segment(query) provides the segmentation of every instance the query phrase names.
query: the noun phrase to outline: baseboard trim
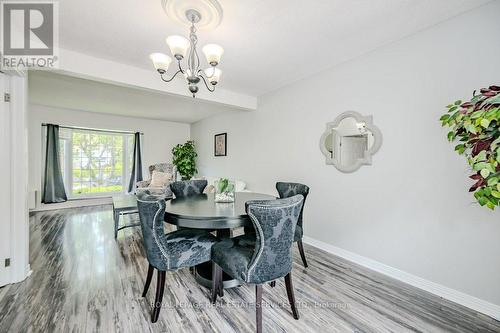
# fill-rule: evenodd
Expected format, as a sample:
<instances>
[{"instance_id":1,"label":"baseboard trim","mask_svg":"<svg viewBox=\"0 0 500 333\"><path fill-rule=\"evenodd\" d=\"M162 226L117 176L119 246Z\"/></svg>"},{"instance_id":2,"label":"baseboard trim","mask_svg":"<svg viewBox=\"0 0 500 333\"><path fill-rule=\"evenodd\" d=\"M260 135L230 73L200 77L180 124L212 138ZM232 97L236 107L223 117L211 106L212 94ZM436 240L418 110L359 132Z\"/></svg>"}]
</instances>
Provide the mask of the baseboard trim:
<instances>
[{"instance_id":1,"label":"baseboard trim","mask_svg":"<svg viewBox=\"0 0 500 333\"><path fill-rule=\"evenodd\" d=\"M448 300L459 304L491 317L500 321L500 306L475 297L456 290L430 281L379 262L332 245L304 235L303 241L310 245L375 271L406 283L413 286L431 293Z\"/></svg>"},{"instance_id":2,"label":"baseboard trim","mask_svg":"<svg viewBox=\"0 0 500 333\"><path fill-rule=\"evenodd\" d=\"M98 198L93 198L70 200L62 203L46 204L40 204L37 208L29 210L31 212L35 212L55 210L73 208L85 207L92 206L105 205L112 204L112 197L100 197Z\"/></svg>"}]
</instances>

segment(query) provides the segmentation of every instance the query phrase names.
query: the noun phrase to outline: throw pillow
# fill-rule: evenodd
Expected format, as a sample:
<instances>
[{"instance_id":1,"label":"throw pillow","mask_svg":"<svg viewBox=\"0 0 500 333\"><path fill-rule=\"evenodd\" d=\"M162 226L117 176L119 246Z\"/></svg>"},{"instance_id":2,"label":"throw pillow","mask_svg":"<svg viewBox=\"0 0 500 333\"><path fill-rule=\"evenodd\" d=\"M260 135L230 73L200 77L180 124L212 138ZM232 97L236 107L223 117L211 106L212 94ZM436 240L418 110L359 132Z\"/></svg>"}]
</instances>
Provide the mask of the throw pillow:
<instances>
[{"instance_id":1,"label":"throw pillow","mask_svg":"<svg viewBox=\"0 0 500 333\"><path fill-rule=\"evenodd\" d=\"M215 189L214 185L208 185L204 190L203 192L204 194L211 193L215 193Z\"/></svg>"},{"instance_id":2,"label":"throw pillow","mask_svg":"<svg viewBox=\"0 0 500 333\"><path fill-rule=\"evenodd\" d=\"M163 172L155 171L153 171L151 180L150 187L165 187L172 179L172 174Z\"/></svg>"}]
</instances>

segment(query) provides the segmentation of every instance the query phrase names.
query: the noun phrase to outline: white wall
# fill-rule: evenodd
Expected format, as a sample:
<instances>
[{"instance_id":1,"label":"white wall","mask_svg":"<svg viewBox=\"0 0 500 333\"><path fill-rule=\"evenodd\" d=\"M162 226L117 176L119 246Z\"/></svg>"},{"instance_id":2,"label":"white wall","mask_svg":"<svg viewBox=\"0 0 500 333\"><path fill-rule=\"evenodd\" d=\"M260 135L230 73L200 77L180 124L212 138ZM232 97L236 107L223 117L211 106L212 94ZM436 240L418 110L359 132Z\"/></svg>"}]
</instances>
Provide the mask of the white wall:
<instances>
[{"instance_id":1,"label":"white wall","mask_svg":"<svg viewBox=\"0 0 500 333\"><path fill-rule=\"evenodd\" d=\"M163 162L171 162L171 150L176 144L185 142L190 136L190 128L189 124L171 122L101 114L96 113L29 104L29 190L41 191L41 178L43 170L42 151L42 123L50 123L68 126L73 126L115 130L139 131L144 133L143 140L143 174L146 180L148 175L147 167L152 164ZM37 205L38 209L43 206L39 201Z\"/></svg>"},{"instance_id":2,"label":"white wall","mask_svg":"<svg viewBox=\"0 0 500 333\"><path fill-rule=\"evenodd\" d=\"M261 97L256 111L251 113L225 114L206 119L192 125L191 135L198 145L200 174L225 175L246 180L250 188L257 191L275 193L274 185L277 180L303 182L312 188L305 210L305 234L311 237L445 286L496 304L500 306L500 214L478 206L467 190L473 184L467 177L470 173L464 158L456 154L438 120L449 101L470 98L473 90L499 83L500 64L499 60L500 0L487 5L311 77ZM374 122L382 131L384 138L382 149L373 157L373 166L365 166L353 174L345 174L326 164L319 148L319 140L327 123L347 109L374 116ZM228 157L213 157L213 134L228 132Z\"/></svg>"}]
</instances>

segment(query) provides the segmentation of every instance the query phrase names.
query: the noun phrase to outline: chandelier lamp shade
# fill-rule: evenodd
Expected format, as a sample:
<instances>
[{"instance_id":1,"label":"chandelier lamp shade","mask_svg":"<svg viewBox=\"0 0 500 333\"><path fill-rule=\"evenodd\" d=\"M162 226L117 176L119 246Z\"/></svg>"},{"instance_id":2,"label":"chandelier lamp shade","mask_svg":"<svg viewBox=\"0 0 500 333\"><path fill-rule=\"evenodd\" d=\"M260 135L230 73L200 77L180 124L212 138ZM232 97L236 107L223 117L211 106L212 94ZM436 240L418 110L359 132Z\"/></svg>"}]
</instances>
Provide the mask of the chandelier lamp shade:
<instances>
[{"instance_id":1,"label":"chandelier lamp shade","mask_svg":"<svg viewBox=\"0 0 500 333\"><path fill-rule=\"evenodd\" d=\"M217 67L219 64L224 51L222 47L216 44L208 44L201 48L208 64L203 70L197 48L198 39L196 25L202 18L200 13L194 9L188 9L185 14L187 19L190 24L189 39L182 36L176 35L168 36L165 40L174 59L166 54L160 53L151 53L150 58L153 63L154 67L163 81L170 82L179 74L183 75L187 83L189 91L194 98L199 90L198 85L202 80L207 90L214 93L216 85L220 82L222 71ZM167 72L173 61L177 62L175 73L168 78Z\"/></svg>"}]
</instances>

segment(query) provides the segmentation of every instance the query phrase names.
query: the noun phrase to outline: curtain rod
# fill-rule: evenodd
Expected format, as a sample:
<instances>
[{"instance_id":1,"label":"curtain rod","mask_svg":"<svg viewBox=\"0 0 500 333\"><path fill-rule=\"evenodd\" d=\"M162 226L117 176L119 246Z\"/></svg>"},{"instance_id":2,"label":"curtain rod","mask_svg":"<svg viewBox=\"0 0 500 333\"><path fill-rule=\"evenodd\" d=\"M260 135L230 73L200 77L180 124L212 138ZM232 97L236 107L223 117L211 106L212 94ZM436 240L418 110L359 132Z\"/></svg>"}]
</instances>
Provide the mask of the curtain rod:
<instances>
[{"instance_id":1,"label":"curtain rod","mask_svg":"<svg viewBox=\"0 0 500 333\"><path fill-rule=\"evenodd\" d=\"M66 126L58 125L60 129L61 128L71 129L82 130L86 130L98 132L116 133L129 134L134 134L137 132L129 131L111 130L107 130L91 128L80 127L70 126ZM48 125L47 123L42 123L42 127L43 125L44 127ZM144 135L144 133L140 132L140 135Z\"/></svg>"}]
</instances>

